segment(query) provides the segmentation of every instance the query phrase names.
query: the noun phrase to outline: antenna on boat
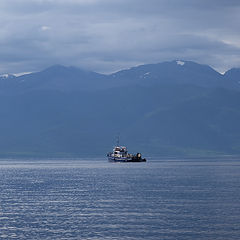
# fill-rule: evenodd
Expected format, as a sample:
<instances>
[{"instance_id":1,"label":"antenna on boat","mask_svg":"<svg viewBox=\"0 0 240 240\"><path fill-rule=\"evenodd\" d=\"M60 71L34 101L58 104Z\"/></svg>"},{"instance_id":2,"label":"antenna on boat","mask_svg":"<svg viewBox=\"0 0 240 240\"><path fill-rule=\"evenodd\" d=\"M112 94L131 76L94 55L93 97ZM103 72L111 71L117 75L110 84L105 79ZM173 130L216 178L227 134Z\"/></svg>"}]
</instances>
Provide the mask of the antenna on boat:
<instances>
[{"instance_id":1,"label":"antenna on boat","mask_svg":"<svg viewBox=\"0 0 240 240\"><path fill-rule=\"evenodd\" d=\"M116 139L117 145L118 146L119 146L120 138L119 134Z\"/></svg>"}]
</instances>

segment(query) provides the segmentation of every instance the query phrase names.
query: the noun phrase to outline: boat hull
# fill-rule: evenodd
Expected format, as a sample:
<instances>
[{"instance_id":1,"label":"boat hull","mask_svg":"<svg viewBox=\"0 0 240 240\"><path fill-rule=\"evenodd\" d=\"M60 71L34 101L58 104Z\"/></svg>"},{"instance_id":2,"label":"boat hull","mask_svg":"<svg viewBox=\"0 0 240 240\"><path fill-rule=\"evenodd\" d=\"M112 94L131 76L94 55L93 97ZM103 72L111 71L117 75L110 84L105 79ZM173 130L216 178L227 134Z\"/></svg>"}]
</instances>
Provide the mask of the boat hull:
<instances>
[{"instance_id":1,"label":"boat hull","mask_svg":"<svg viewBox=\"0 0 240 240\"><path fill-rule=\"evenodd\" d=\"M108 157L109 162L146 162L146 159L142 159L141 157L141 159L131 158L117 157Z\"/></svg>"}]
</instances>

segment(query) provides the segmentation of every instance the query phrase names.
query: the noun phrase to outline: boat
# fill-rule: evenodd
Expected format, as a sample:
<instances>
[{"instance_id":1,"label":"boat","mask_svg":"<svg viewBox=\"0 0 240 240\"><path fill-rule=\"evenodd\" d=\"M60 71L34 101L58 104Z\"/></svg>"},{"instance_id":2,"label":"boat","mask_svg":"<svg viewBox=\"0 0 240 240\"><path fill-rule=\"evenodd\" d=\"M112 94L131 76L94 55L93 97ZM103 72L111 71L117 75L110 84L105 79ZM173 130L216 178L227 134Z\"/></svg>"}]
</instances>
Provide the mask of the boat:
<instances>
[{"instance_id":1,"label":"boat","mask_svg":"<svg viewBox=\"0 0 240 240\"><path fill-rule=\"evenodd\" d=\"M108 153L107 156L109 161L112 162L146 162L146 159L142 157L141 153L133 154L129 154L126 147L124 146L120 146L119 143L119 137L117 143L117 144L113 149L113 151Z\"/></svg>"}]
</instances>

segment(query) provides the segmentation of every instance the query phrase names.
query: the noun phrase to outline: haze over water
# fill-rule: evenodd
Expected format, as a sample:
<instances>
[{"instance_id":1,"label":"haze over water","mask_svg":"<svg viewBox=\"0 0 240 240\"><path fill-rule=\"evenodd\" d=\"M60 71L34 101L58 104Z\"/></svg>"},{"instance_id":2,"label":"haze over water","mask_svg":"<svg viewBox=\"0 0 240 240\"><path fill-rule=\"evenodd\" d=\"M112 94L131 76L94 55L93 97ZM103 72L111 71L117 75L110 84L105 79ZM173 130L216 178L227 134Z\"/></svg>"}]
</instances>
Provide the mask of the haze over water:
<instances>
[{"instance_id":1,"label":"haze over water","mask_svg":"<svg viewBox=\"0 0 240 240\"><path fill-rule=\"evenodd\" d=\"M169 239L173 240L180 239L207 239L228 240L239 239L240 233L240 162L236 160L150 160L146 163L129 163L123 164L109 163L104 159L91 159L81 160L34 160L30 161L0 160L0 239Z\"/></svg>"}]
</instances>

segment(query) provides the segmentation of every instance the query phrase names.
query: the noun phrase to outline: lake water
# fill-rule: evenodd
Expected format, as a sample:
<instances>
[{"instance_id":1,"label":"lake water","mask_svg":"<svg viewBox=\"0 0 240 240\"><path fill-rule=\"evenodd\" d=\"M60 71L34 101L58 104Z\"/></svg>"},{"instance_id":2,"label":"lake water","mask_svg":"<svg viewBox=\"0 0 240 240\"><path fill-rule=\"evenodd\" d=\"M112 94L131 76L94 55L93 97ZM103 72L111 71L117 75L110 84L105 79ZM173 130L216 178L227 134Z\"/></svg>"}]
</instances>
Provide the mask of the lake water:
<instances>
[{"instance_id":1,"label":"lake water","mask_svg":"<svg viewBox=\"0 0 240 240\"><path fill-rule=\"evenodd\" d=\"M227 240L240 239L240 160L151 160L146 163L109 163L104 159L92 159L86 160L80 159L78 160L28 160L24 161L8 160L0 160L0 239L116 239L148 239L177 240L198 239L211 240L218 239Z\"/></svg>"}]
</instances>

